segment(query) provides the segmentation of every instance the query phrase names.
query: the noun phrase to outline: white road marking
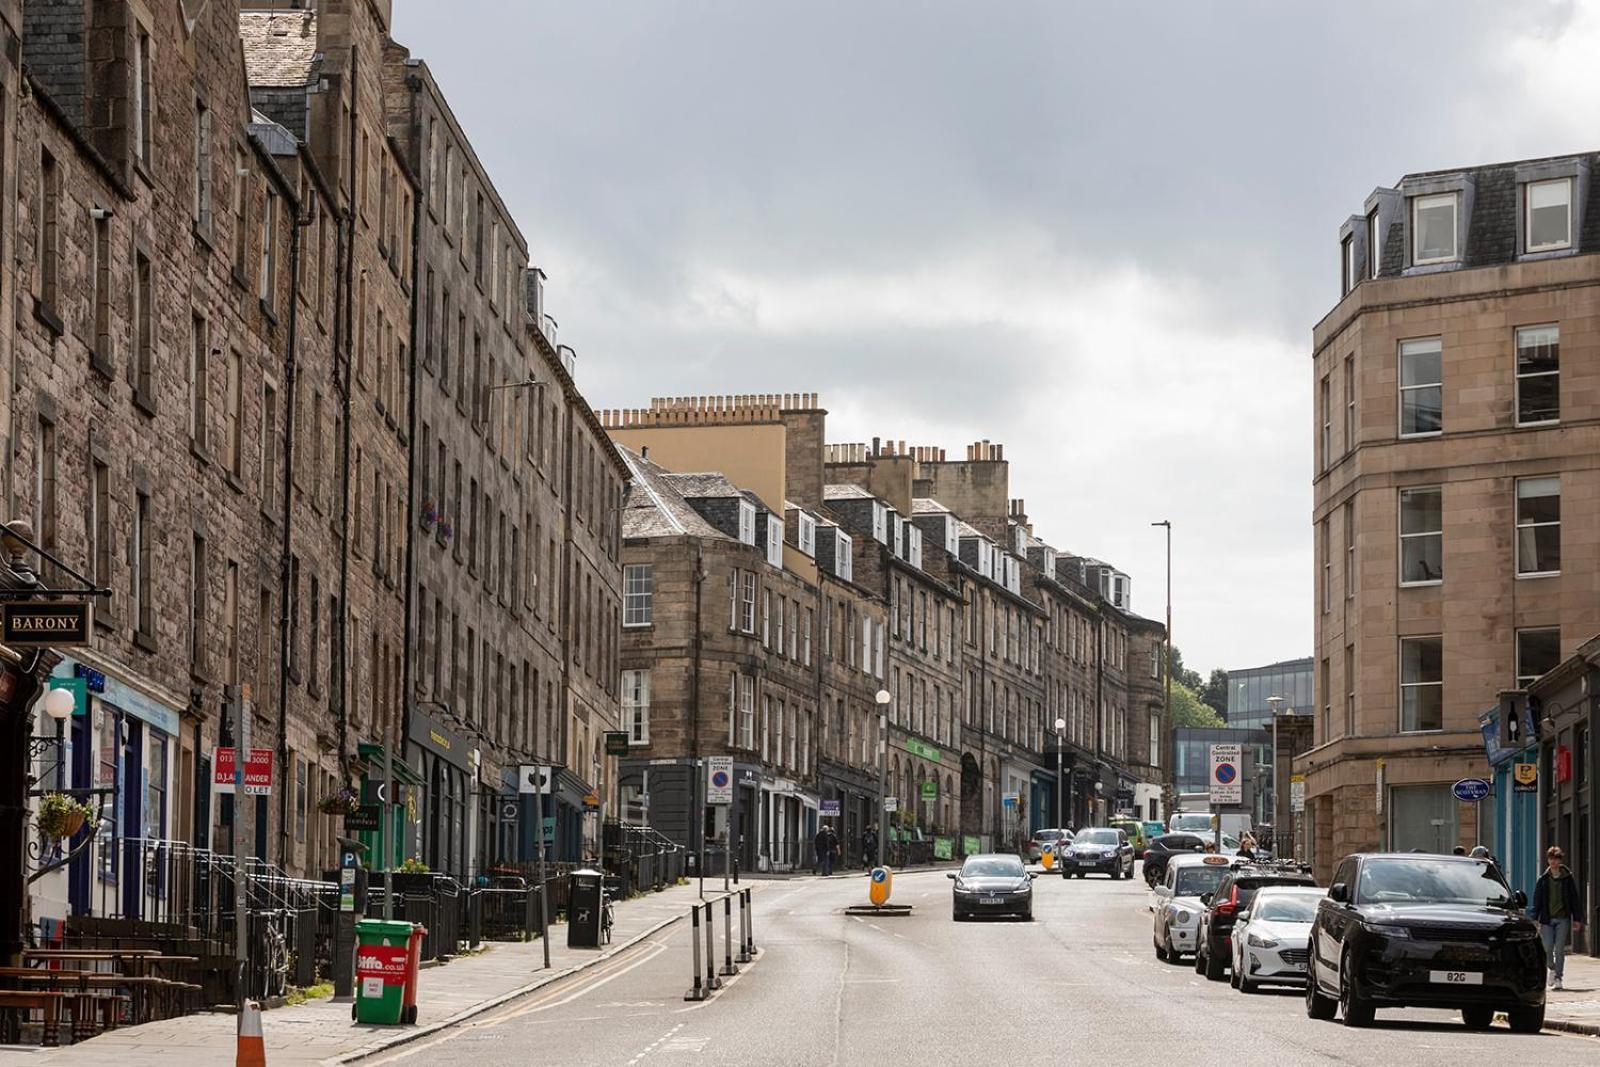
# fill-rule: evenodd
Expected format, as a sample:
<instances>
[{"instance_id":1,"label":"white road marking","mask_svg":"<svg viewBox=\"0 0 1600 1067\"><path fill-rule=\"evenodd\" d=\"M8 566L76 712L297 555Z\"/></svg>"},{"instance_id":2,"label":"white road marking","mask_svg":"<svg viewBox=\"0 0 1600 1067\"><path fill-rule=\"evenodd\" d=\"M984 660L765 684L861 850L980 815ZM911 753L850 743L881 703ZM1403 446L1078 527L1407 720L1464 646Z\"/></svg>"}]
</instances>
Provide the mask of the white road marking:
<instances>
[{"instance_id":1,"label":"white road marking","mask_svg":"<svg viewBox=\"0 0 1600 1067\"><path fill-rule=\"evenodd\" d=\"M627 1062L628 1067L632 1067L641 1061L651 1052L674 1035L680 1029L686 1024L679 1023L637 1054Z\"/></svg>"}]
</instances>

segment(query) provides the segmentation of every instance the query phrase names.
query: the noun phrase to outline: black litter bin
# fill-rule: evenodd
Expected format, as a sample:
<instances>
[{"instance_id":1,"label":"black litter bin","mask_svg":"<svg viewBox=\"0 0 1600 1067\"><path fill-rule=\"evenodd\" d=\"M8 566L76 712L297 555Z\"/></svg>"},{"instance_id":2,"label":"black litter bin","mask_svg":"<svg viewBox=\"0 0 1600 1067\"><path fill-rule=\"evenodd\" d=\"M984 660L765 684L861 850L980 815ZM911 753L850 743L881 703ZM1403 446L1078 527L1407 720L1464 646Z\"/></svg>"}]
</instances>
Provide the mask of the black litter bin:
<instances>
[{"instance_id":1,"label":"black litter bin","mask_svg":"<svg viewBox=\"0 0 1600 1067\"><path fill-rule=\"evenodd\" d=\"M589 869L571 871L569 879L568 922L568 948L599 948L601 944L601 914L603 909L604 877L600 871Z\"/></svg>"}]
</instances>

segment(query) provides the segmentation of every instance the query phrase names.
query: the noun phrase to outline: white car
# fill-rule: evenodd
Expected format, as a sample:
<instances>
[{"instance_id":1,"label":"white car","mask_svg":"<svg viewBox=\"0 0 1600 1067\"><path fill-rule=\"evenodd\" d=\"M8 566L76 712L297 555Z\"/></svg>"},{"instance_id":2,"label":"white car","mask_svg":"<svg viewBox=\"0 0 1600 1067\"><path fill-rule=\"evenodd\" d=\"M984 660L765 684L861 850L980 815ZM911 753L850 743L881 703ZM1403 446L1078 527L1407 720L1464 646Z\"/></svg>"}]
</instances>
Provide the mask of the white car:
<instances>
[{"instance_id":1,"label":"white car","mask_svg":"<svg viewBox=\"0 0 1600 1067\"><path fill-rule=\"evenodd\" d=\"M1199 917L1205 906L1200 897L1216 890L1222 879L1239 861L1233 856L1211 853L1175 854L1168 861L1164 878L1153 890L1154 898L1153 942L1157 958L1170 963L1179 963L1182 956L1195 953L1198 942Z\"/></svg>"},{"instance_id":2,"label":"white car","mask_svg":"<svg viewBox=\"0 0 1600 1067\"><path fill-rule=\"evenodd\" d=\"M1259 889L1249 907L1240 914L1232 933L1231 983L1243 992L1252 994L1263 984L1303 985L1305 981L1308 939L1317 914L1318 902L1326 896L1326 889L1310 886L1270 886Z\"/></svg>"}]
</instances>

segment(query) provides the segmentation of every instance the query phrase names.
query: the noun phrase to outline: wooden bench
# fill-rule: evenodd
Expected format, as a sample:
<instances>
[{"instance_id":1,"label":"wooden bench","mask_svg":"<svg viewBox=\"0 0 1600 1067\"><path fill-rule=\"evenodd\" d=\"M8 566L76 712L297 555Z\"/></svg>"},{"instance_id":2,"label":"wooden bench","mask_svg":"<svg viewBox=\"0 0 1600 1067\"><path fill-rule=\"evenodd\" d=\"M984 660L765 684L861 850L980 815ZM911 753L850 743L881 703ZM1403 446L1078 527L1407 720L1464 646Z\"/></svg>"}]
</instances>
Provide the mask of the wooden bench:
<instances>
[{"instance_id":1,"label":"wooden bench","mask_svg":"<svg viewBox=\"0 0 1600 1067\"><path fill-rule=\"evenodd\" d=\"M38 1010L42 1012L43 1022L41 1044L46 1047L55 1047L59 1045L59 1028L63 1001L76 995L64 992L45 990L0 990L0 1010L8 1012Z\"/></svg>"}]
</instances>

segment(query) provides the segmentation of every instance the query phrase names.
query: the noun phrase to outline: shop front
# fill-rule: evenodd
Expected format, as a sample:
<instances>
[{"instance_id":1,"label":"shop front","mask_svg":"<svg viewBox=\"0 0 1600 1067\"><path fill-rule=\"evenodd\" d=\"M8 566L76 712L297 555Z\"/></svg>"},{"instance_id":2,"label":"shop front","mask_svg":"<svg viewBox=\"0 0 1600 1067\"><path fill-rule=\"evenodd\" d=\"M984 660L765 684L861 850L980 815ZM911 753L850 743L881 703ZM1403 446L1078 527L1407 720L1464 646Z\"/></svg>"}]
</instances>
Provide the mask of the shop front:
<instances>
[{"instance_id":1,"label":"shop front","mask_svg":"<svg viewBox=\"0 0 1600 1067\"><path fill-rule=\"evenodd\" d=\"M1514 786L1537 800L1538 832L1531 855L1532 878L1524 890L1532 894L1532 881L1543 868L1546 848L1559 846L1584 898L1580 903L1582 930L1574 930L1572 950L1600 956L1600 938L1596 938L1593 924L1600 915L1600 829L1594 817L1594 770L1600 751L1600 638L1585 644L1578 653L1529 687L1529 699L1533 704L1528 724L1536 730L1536 744L1530 750L1534 763L1515 765Z\"/></svg>"},{"instance_id":2,"label":"shop front","mask_svg":"<svg viewBox=\"0 0 1600 1067\"><path fill-rule=\"evenodd\" d=\"M419 768L421 803L417 805L418 814L412 833L420 842L420 856L430 869L463 878L468 872L468 844L472 781L472 746L469 741L417 707L410 711L408 760Z\"/></svg>"}]
</instances>

